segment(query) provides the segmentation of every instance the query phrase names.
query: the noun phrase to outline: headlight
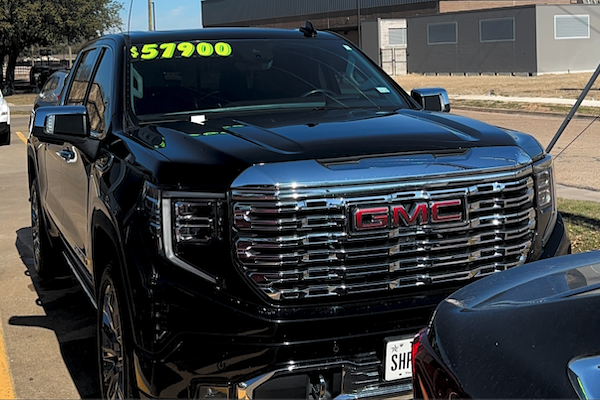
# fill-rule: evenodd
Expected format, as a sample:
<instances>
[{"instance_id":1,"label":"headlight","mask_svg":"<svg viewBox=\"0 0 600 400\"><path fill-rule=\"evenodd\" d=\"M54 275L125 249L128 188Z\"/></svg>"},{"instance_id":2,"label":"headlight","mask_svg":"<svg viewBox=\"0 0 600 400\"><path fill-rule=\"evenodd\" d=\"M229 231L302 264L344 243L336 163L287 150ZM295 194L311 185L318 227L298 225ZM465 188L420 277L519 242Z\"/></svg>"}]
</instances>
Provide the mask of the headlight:
<instances>
[{"instance_id":1,"label":"headlight","mask_svg":"<svg viewBox=\"0 0 600 400\"><path fill-rule=\"evenodd\" d=\"M543 232L542 239L542 245L545 246L553 231L556 223L558 214L556 206L554 182L553 177L553 161L550 155L546 155L546 157L534 164L534 173L536 194L538 209L538 223L540 228L540 232Z\"/></svg>"},{"instance_id":2,"label":"headlight","mask_svg":"<svg viewBox=\"0 0 600 400\"><path fill-rule=\"evenodd\" d=\"M551 158L549 157L534 166L536 185L536 193L538 205L540 209L545 209L553 205L554 201L553 163Z\"/></svg>"},{"instance_id":3,"label":"headlight","mask_svg":"<svg viewBox=\"0 0 600 400\"><path fill-rule=\"evenodd\" d=\"M148 224L148 230L155 236L160 251L173 263L208 280L216 282L214 277L203 272L186 260L186 254L205 248L216 242L220 242L223 238L223 211L226 198L225 194L219 193L186 192L174 191L163 191L146 181L144 188L143 202Z\"/></svg>"},{"instance_id":4,"label":"headlight","mask_svg":"<svg viewBox=\"0 0 600 400\"><path fill-rule=\"evenodd\" d=\"M217 199L209 199L175 198L171 200L171 206L173 217L173 226L175 242L177 245L196 244L205 244L219 237L219 232L217 228L218 217L217 212Z\"/></svg>"},{"instance_id":5,"label":"headlight","mask_svg":"<svg viewBox=\"0 0 600 400\"><path fill-rule=\"evenodd\" d=\"M538 204L540 208L545 208L551 204L553 200L552 185L552 172L550 168L541 172L536 175L537 187Z\"/></svg>"}]
</instances>

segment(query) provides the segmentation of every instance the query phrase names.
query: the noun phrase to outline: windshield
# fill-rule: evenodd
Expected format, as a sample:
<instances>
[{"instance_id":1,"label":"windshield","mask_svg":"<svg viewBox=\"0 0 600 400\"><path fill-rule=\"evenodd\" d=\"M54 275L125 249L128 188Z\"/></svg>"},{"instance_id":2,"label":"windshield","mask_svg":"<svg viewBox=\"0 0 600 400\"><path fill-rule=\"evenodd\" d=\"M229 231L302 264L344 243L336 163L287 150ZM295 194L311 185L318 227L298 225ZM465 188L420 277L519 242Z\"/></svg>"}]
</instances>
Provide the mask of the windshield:
<instances>
[{"instance_id":1,"label":"windshield","mask_svg":"<svg viewBox=\"0 0 600 400\"><path fill-rule=\"evenodd\" d=\"M188 114L248 110L304 108L366 108L394 109L407 107L408 103L384 75L370 64L355 48L341 40L321 40L314 38L293 40L287 39L263 39L225 40L221 42L203 42L199 41L143 44L135 44L130 48L129 95L131 111L141 119L151 119L160 115Z\"/></svg>"}]
</instances>

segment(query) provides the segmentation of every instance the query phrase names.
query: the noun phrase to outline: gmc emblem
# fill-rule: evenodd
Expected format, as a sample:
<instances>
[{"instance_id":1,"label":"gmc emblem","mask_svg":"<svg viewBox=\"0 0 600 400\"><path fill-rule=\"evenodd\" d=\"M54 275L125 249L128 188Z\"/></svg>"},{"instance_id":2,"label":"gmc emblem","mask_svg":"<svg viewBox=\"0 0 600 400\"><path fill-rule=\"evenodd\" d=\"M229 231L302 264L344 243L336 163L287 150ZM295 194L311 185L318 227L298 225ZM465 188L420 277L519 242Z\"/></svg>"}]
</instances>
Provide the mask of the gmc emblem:
<instances>
[{"instance_id":1,"label":"gmc emblem","mask_svg":"<svg viewBox=\"0 0 600 400\"><path fill-rule=\"evenodd\" d=\"M397 205L362 208L358 207L354 209L353 216L353 224L356 231L401 227L407 227L420 225L433 224L452 222L458 222L464 220L464 202L460 199L455 199L451 200L444 200L415 203L411 209L402 204L395 204Z\"/></svg>"}]
</instances>

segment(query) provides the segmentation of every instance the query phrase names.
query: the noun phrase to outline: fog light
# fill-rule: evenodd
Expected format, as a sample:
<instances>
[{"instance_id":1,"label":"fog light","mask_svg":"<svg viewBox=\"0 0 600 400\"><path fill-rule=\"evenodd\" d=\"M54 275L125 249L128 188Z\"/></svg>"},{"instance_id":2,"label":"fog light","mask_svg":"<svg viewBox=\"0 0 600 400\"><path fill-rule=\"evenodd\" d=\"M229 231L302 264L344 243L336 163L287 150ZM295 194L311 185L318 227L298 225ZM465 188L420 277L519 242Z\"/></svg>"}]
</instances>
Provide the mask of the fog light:
<instances>
[{"instance_id":1,"label":"fog light","mask_svg":"<svg viewBox=\"0 0 600 400\"><path fill-rule=\"evenodd\" d=\"M225 399L229 398L229 391L228 387L204 386L198 386L196 390L195 396L192 397L195 399Z\"/></svg>"}]
</instances>

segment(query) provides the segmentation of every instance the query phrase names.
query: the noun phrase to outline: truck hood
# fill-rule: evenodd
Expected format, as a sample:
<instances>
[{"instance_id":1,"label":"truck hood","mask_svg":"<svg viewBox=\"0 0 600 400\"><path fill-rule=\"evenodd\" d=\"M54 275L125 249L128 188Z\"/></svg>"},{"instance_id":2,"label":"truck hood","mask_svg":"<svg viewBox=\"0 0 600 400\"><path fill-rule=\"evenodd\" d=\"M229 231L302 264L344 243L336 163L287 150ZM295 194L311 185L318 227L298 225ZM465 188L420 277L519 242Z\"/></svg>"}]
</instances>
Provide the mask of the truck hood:
<instances>
[{"instance_id":1,"label":"truck hood","mask_svg":"<svg viewBox=\"0 0 600 400\"><path fill-rule=\"evenodd\" d=\"M323 110L304 112L284 112L221 116L203 116L183 117L187 120L178 120L149 123L137 132L137 137L149 146L153 147L175 164L188 165L197 164L219 166L222 183L224 172L231 171L231 180L241 171L253 164L301 160L324 159L405 153L442 153L450 151L459 151L475 147L508 146L519 146L533 159L541 154L543 150L537 141L530 136L508 131L468 118L450 114L403 109L393 112L373 110Z\"/></svg>"},{"instance_id":2,"label":"truck hood","mask_svg":"<svg viewBox=\"0 0 600 400\"><path fill-rule=\"evenodd\" d=\"M432 337L442 357L468 394L475 398L551 397L572 398L575 394L566 373L568 362L576 357L600 353L600 346L595 329L600 322L600 315L597 311L600 306L600 251L554 258L529 264L485 278L454 293L439 305L431 325Z\"/></svg>"}]
</instances>

